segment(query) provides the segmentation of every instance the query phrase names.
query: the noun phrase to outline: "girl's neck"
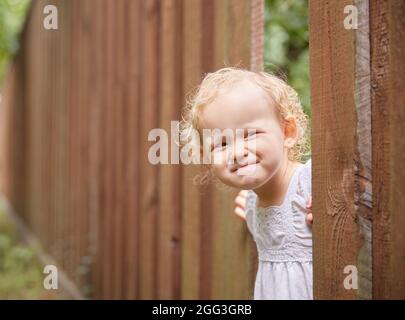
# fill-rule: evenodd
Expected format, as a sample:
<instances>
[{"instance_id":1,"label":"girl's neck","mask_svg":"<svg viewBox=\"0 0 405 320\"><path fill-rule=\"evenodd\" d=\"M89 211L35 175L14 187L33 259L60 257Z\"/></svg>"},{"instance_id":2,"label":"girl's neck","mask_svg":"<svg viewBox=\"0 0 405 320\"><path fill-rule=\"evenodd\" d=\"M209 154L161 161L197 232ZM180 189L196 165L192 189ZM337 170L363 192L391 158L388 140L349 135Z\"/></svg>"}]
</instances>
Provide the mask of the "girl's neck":
<instances>
[{"instance_id":1,"label":"girl's neck","mask_svg":"<svg viewBox=\"0 0 405 320\"><path fill-rule=\"evenodd\" d=\"M300 163L295 161L287 160L281 166L275 175L265 184L259 188L254 190L258 197L258 207L280 206L283 202L291 179L295 171L300 164Z\"/></svg>"}]
</instances>

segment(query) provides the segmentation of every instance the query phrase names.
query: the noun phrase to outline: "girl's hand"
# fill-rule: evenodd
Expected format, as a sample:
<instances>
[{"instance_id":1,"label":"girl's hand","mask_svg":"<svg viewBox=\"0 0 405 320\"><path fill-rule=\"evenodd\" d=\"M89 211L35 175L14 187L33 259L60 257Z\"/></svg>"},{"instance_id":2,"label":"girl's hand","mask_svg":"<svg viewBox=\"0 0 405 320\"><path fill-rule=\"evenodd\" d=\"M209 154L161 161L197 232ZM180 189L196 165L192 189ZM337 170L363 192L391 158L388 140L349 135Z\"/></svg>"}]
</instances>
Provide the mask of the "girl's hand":
<instances>
[{"instance_id":1,"label":"girl's hand","mask_svg":"<svg viewBox=\"0 0 405 320\"><path fill-rule=\"evenodd\" d=\"M307 204L306 208L310 210L307 215L306 217L306 221L309 226L312 226L313 222L312 207L312 196L308 199Z\"/></svg>"},{"instance_id":2,"label":"girl's hand","mask_svg":"<svg viewBox=\"0 0 405 320\"><path fill-rule=\"evenodd\" d=\"M235 204L234 213L242 219L244 220L246 219L245 208L246 204L247 190L241 190L238 194L235 199Z\"/></svg>"}]
</instances>

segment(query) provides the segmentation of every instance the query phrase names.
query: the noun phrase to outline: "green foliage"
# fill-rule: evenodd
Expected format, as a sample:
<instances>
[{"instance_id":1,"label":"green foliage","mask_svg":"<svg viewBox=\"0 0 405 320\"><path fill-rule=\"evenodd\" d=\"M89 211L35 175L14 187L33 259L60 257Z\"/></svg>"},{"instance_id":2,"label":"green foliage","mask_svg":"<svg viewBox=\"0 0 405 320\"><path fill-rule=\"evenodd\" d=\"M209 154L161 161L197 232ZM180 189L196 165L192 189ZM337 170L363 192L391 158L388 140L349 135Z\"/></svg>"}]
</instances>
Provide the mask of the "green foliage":
<instances>
[{"instance_id":1,"label":"green foliage","mask_svg":"<svg viewBox=\"0 0 405 320\"><path fill-rule=\"evenodd\" d=\"M266 0L265 15L265 70L280 74L286 75L289 83L298 93L300 97L306 113L310 116L310 93L309 70L308 24L308 0Z\"/></svg>"},{"instance_id":2,"label":"green foliage","mask_svg":"<svg viewBox=\"0 0 405 320\"><path fill-rule=\"evenodd\" d=\"M44 278L42 265L37 257L35 249L23 244L19 241L17 231L14 224L9 220L0 203L0 299L52 299L61 297L60 293L46 290L43 287L43 280Z\"/></svg>"},{"instance_id":3,"label":"green foliage","mask_svg":"<svg viewBox=\"0 0 405 320\"><path fill-rule=\"evenodd\" d=\"M3 81L7 65L11 56L16 53L19 47L19 41L18 36L24 21L30 1L28 0L0 0L0 85Z\"/></svg>"}]
</instances>

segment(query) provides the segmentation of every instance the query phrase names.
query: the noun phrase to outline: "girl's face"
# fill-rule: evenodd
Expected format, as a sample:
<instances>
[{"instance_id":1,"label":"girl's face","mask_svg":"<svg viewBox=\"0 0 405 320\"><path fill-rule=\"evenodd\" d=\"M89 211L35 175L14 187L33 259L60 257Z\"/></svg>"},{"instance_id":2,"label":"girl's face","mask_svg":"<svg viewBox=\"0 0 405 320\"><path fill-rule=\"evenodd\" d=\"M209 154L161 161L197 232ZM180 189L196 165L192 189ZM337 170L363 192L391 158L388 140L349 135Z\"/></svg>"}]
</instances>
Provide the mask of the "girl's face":
<instances>
[{"instance_id":1,"label":"girl's face","mask_svg":"<svg viewBox=\"0 0 405 320\"><path fill-rule=\"evenodd\" d=\"M286 139L283 128L277 115L277 111L273 102L259 87L248 81L244 81L239 83L231 89L220 95L210 104L203 109L201 123L204 128L221 133L212 136L204 147L210 153L213 173L224 183L230 186L243 189L255 189L261 187L273 177L287 158L287 146L294 143L293 139Z\"/></svg>"}]
</instances>

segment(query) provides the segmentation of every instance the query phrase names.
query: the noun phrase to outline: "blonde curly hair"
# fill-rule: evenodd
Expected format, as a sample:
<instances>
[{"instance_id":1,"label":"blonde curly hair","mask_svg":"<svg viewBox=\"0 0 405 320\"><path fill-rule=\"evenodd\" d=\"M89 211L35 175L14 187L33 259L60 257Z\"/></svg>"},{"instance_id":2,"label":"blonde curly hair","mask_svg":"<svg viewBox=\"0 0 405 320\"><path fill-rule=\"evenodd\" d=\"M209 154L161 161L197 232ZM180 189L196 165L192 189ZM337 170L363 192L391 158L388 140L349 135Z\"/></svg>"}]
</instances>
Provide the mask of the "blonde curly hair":
<instances>
[{"instance_id":1,"label":"blonde curly hair","mask_svg":"<svg viewBox=\"0 0 405 320\"><path fill-rule=\"evenodd\" d=\"M309 142L308 131L308 118L304 111L296 91L281 78L266 72L257 72L235 67L226 67L211 73L206 74L200 85L188 95L180 126L180 131L182 144L190 143L193 138L193 132L197 132L201 135L201 125L200 118L202 109L214 101L220 91L231 87L236 83L246 79L250 80L257 85L274 101L280 116L282 120L291 116L295 118L297 129L297 140L295 144L288 152L288 159L295 161L301 161L306 154Z\"/></svg>"}]
</instances>

